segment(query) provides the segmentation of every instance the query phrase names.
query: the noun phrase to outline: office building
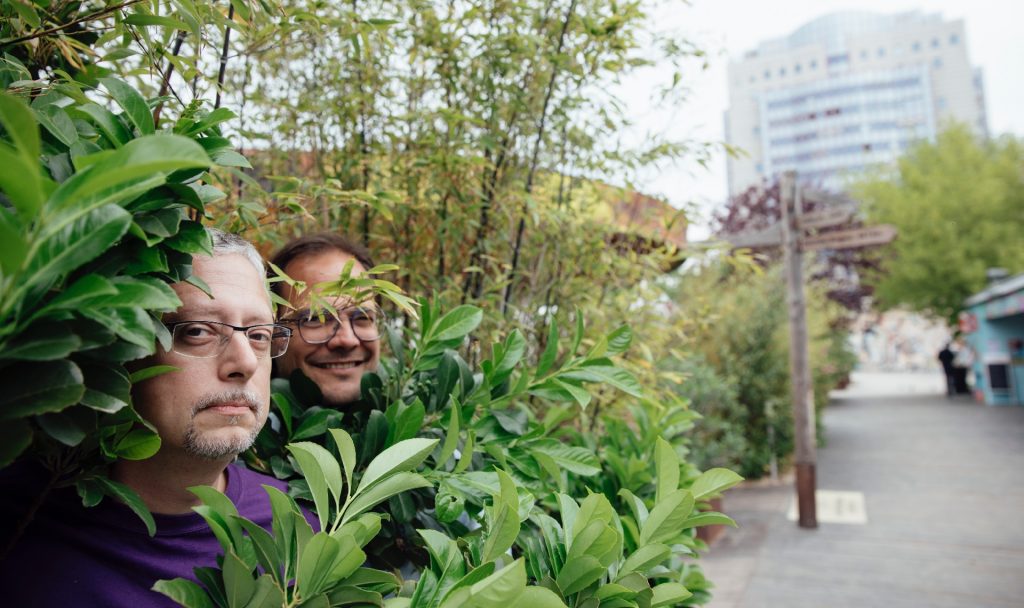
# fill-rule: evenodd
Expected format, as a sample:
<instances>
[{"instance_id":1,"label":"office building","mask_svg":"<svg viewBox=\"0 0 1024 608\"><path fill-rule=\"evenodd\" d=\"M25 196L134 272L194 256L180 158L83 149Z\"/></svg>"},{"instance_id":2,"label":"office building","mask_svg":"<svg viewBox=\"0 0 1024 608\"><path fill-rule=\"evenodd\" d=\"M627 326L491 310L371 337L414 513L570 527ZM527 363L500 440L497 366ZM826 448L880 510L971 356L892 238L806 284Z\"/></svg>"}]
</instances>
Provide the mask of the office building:
<instances>
[{"instance_id":1,"label":"office building","mask_svg":"<svg viewBox=\"0 0 1024 608\"><path fill-rule=\"evenodd\" d=\"M788 36L764 42L729 65L730 107L725 116L727 142L744 150L745 155L727 160L730 196L786 170L796 170L802 181L834 189L840 188L847 177L873 165L890 163L918 139L932 139L951 120L966 122L981 135L988 134L981 71L969 65L963 20L944 21L940 15L915 12L888 15L864 12L845 12L826 15L804 25Z\"/></svg>"}]
</instances>

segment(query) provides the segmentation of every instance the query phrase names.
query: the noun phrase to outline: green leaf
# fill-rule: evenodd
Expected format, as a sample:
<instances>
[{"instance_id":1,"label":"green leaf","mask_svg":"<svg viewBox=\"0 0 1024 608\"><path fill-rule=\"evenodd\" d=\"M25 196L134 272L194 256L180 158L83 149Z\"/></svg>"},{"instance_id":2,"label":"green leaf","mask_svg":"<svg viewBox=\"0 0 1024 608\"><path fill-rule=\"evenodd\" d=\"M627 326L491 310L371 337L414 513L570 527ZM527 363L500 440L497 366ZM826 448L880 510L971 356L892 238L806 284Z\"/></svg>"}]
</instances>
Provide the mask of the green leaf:
<instances>
[{"instance_id":1,"label":"green leaf","mask_svg":"<svg viewBox=\"0 0 1024 608\"><path fill-rule=\"evenodd\" d=\"M222 568L225 591L229 608L243 608L256 590L256 583L250 570L235 553L230 551L223 555L223 563Z\"/></svg>"},{"instance_id":2,"label":"green leaf","mask_svg":"<svg viewBox=\"0 0 1024 608\"><path fill-rule=\"evenodd\" d=\"M642 397L642 389L634 376L626 370L612 366L589 366L568 372L560 376L561 378L588 382L601 382L612 386L632 396Z\"/></svg>"},{"instance_id":3,"label":"green leaf","mask_svg":"<svg viewBox=\"0 0 1024 608\"><path fill-rule=\"evenodd\" d=\"M547 342L544 350L539 360L535 375L538 379L550 370L556 359L558 352L558 345L559 335L557 319L552 316L548 332Z\"/></svg>"},{"instance_id":4,"label":"green leaf","mask_svg":"<svg viewBox=\"0 0 1024 608\"><path fill-rule=\"evenodd\" d=\"M492 608L505 605L517 598L524 590L526 583L525 561L520 558L470 587L472 602L468 605L474 608Z\"/></svg>"},{"instance_id":5,"label":"green leaf","mask_svg":"<svg viewBox=\"0 0 1024 608\"><path fill-rule=\"evenodd\" d=\"M99 129L114 147L120 147L132 140L132 136L118 117L108 110L94 103L80 105L75 109L85 114Z\"/></svg>"},{"instance_id":6,"label":"green leaf","mask_svg":"<svg viewBox=\"0 0 1024 608\"><path fill-rule=\"evenodd\" d=\"M354 483L353 476L354 468L356 464L356 451L354 443L350 435L342 429L330 429L330 433L333 438L338 449L341 464L344 474L344 480L348 485L350 494Z\"/></svg>"},{"instance_id":7,"label":"green leaf","mask_svg":"<svg viewBox=\"0 0 1024 608\"><path fill-rule=\"evenodd\" d=\"M737 527L736 521L721 513L715 512L704 512L689 518L683 524L683 528L691 528L708 525L725 525Z\"/></svg>"},{"instance_id":8,"label":"green leaf","mask_svg":"<svg viewBox=\"0 0 1024 608\"><path fill-rule=\"evenodd\" d=\"M0 274L12 276L20 269L28 252L28 245L22 235L23 228L14 214L4 208L0 207ZM2 182L0 182L0 188L2 188Z\"/></svg>"},{"instance_id":9,"label":"green leaf","mask_svg":"<svg viewBox=\"0 0 1024 608\"><path fill-rule=\"evenodd\" d=\"M128 486L118 482L103 477L99 477L95 480L102 486L105 494L116 498L129 507L144 523L150 536L154 536L156 531L155 523L151 514L146 507L142 500L135 491Z\"/></svg>"},{"instance_id":10,"label":"green leaf","mask_svg":"<svg viewBox=\"0 0 1024 608\"><path fill-rule=\"evenodd\" d=\"M654 456L657 478L656 496L655 501L659 503L661 499L679 488L680 469L680 462L673 446L661 437L657 437Z\"/></svg>"},{"instance_id":11,"label":"green leaf","mask_svg":"<svg viewBox=\"0 0 1024 608\"><path fill-rule=\"evenodd\" d=\"M67 446L72 447L80 444L88 435L90 431L95 432L96 423L95 416L89 416L89 413L81 408L74 408L62 412L52 413L36 417L36 422L46 434ZM78 415L73 415L77 412L84 412L86 416Z\"/></svg>"},{"instance_id":12,"label":"green leaf","mask_svg":"<svg viewBox=\"0 0 1024 608\"><path fill-rule=\"evenodd\" d=\"M95 274L89 274L80 278L63 290L46 305L36 317L60 310L75 310L91 300L105 296L117 295L118 290L111 281L105 277Z\"/></svg>"},{"instance_id":13,"label":"green leaf","mask_svg":"<svg viewBox=\"0 0 1024 608\"><path fill-rule=\"evenodd\" d=\"M180 20L165 16L151 15L137 13L125 17L124 23L137 26L158 26L178 30L187 30L188 26Z\"/></svg>"},{"instance_id":14,"label":"green leaf","mask_svg":"<svg viewBox=\"0 0 1024 608\"><path fill-rule=\"evenodd\" d=\"M142 193L165 183L170 172L182 169L206 169L211 163L202 147L193 141L181 136L166 134L156 134L131 141L86 169L77 173L60 185L45 203L46 213L55 215L67 210L77 216L93 208L112 202L122 204L130 201Z\"/></svg>"},{"instance_id":15,"label":"green leaf","mask_svg":"<svg viewBox=\"0 0 1024 608\"><path fill-rule=\"evenodd\" d=\"M476 307L468 305L461 305L452 310L439 319L428 335L428 341L445 341L461 339L477 328L483 319L483 311Z\"/></svg>"},{"instance_id":16,"label":"green leaf","mask_svg":"<svg viewBox=\"0 0 1024 608\"><path fill-rule=\"evenodd\" d=\"M216 608L204 589L200 585L193 581L182 578L177 578L172 580L160 580L153 585L152 589L166 596L186 608Z\"/></svg>"},{"instance_id":17,"label":"green leaf","mask_svg":"<svg viewBox=\"0 0 1024 608\"><path fill-rule=\"evenodd\" d=\"M297 571L296 584L301 597L312 597L324 591L330 575L339 556L340 546L338 541L323 531L313 536L306 546L301 552Z\"/></svg>"},{"instance_id":18,"label":"green leaf","mask_svg":"<svg viewBox=\"0 0 1024 608\"><path fill-rule=\"evenodd\" d=\"M702 500L706 498L710 498L735 485L744 480L741 476L732 471L722 468L713 468L701 474L693 483L690 489L694 496L695 500Z\"/></svg>"},{"instance_id":19,"label":"green leaf","mask_svg":"<svg viewBox=\"0 0 1024 608\"><path fill-rule=\"evenodd\" d=\"M391 475L380 481L368 489L362 490L356 496L345 508L343 522L347 522L356 516L395 495L408 490L426 487L432 487L431 483L419 474L406 471Z\"/></svg>"},{"instance_id":20,"label":"green leaf","mask_svg":"<svg viewBox=\"0 0 1024 608\"><path fill-rule=\"evenodd\" d=\"M666 545L659 543L652 543L641 547L627 557L619 569L619 577L625 576L632 572L638 572L646 576L647 571L667 560L671 555L671 549Z\"/></svg>"},{"instance_id":21,"label":"green leaf","mask_svg":"<svg viewBox=\"0 0 1024 608\"><path fill-rule=\"evenodd\" d=\"M601 465L594 453L585 448L571 445L551 440L536 441L528 448L532 452L539 452L551 458L559 466L568 471L585 476L595 475L601 472Z\"/></svg>"},{"instance_id":22,"label":"green leaf","mask_svg":"<svg viewBox=\"0 0 1024 608\"><path fill-rule=\"evenodd\" d=\"M406 471L414 469L422 463L430 453L438 442L437 439L416 438L403 441L388 448L379 454L368 466L355 493L359 494L384 477L402 471Z\"/></svg>"},{"instance_id":23,"label":"green leaf","mask_svg":"<svg viewBox=\"0 0 1024 608\"><path fill-rule=\"evenodd\" d=\"M641 527L640 536L638 543L641 546L654 542L668 542L681 534L683 529L682 525L688 518L693 509L694 501L692 493L686 490L676 490L666 496L654 506L647 519Z\"/></svg>"},{"instance_id":24,"label":"green leaf","mask_svg":"<svg viewBox=\"0 0 1024 608\"><path fill-rule=\"evenodd\" d=\"M250 599L244 608L279 608L286 604L284 593L281 588L274 581L270 574L262 574L256 581L256 586Z\"/></svg>"},{"instance_id":25,"label":"green leaf","mask_svg":"<svg viewBox=\"0 0 1024 608\"><path fill-rule=\"evenodd\" d=\"M21 100L0 92L0 122L14 146L0 143L0 161L5 168L0 174L0 188L8 194L11 202L24 220L33 220L45 197L45 191L39 163L41 148L37 124L28 105Z\"/></svg>"},{"instance_id":26,"label":"green leaf","mask_svg":"<svg viewBox=\"0 0 1024 608\"><path fill-rule=\"evenodd\" d=\"M0 355L0 359L40 361L50 361L64 358L80 348L82 342L79 337L69 332L67 324L39 324L30 327L8 343Z\"/></svg>"},{"instance_id":27,"label":"green leaf","mask_svg":"<svg viewBox=\"0 0 1024 608\"><path fill-rule=\"evenodd\" d=\"M607 567L602 565L596 558L590 555L583 555L566 563L556 578L556 583L564 596L572 595L579 592L600 579L607 571Z\"/></svg>"},{"instance_id":28,"label":"green leaf","mask_svg":"<svg viewBox=\"0 0 1024 608\"><path fill-rule=\"evenodd\" d=\"M300 469L310 488L322 530L327 529L327 522L329 522L331 498L336 506L341 495L342 478L340 466L327 450L321 446L310 442L289 443L288 449L298 462Z\"/></svg>"},{"instance_id":29,"label":"green leaf","mask_svg":"<svg viewBox=\"0 0 1024 608\"><path fill-rule=\"evenodd\" d=\"M278 583L286 582L281 578L280 565L282 557L275 542L274 537L259 525L243 517L232 515L231 519L247 532L252 540L257 560L260 565L266 572L271 574Z\"/></svg>"},{"instance_id":30,"label":"green leaf","mask_svg":"<svg viewBox=\"0 0 1024 608\"><path fill-rule=\"evenodd\" d=\"M0 395L0 420L12 420L32 415L59 411L78 402L85 392L82 371L72 362L65 359L50 362L16 363L0 369L0 386L6 387L4 392Z\"/></svg>"},{"instance_id":31,"label":"green leaf","mask_svg":"<svg viewBox=\"0 0 1024 608\"><path fill-rule=\"evenodd\" d=\"M532 586L524 588L509 608L565 608L566 606L558 595L549 589L543 587Z\"/></svg>"},{"instance_id":32,"label":"green leaf","mask_svg":"<svg viewBox=\"0 0 1024 608\"><path fill-rule=\"evenodd\" d=\"M130 383L134 385L151 378L167 373L178 371L180 371L180 368L168 365L157 365L153 366L150 366L137 370L130 375Z\"/></svg>"},{"instance_id":33,"label":"green leaf","mask_svg":"<svg viewBox=\"0 0 1024 608\"><path fill-rule=\"evenodd\" d=\"M94 210L62 231L47 238L29 261L28 270L32 286L39 290L44 290L60 277L94 259L106 251L124 235L131 222L131 215L116 205L107 205Z\"/></svg>"},{"instance_id":34,"label":"green leaf","mask_svg":"<svg viewBox=\"0 0 1024 608\"><path fill-rule=\"evenodd\" d=\"M0 469L4 468L12 462L31 444L32 438L32 428L25 420L13 420L0 425Z\"/></svg>"},{"instance_id":35,"label":"green leaf","mask_svg":"<svg viewBox=\"0 0 1024 608\"><path fill-rule=\"evenodd\" d=\"M673 582L666 582L653 587L653 596L650 603L651 608L659 608L665 606L676 606L680 602L690 597L693 594L681 584Z\"/></svg>"},{"instance_id":36,"label":"green leaf","mask_svg":"<svg viewBox=\"0 0 1024 608\"><path fill-rule=\"evenodd\" d=\"M613 355L620 354L628 349L632 340L632 329L627 325L622 325L607 336L607 355Z\"/></svg>"},{"instance_id":37,"label":"green leaf","mask_svg":"<svg viewBox=\"0 0 1024 608\"><path fill-rule=\"evenodd\" d=\"M49 104L35 109L35 115L41 125L52 135L59 141L68 147L72 146L78 141L79 137L77 129L65 110L62 108L53 104Z\"/></svg>"},{"instance_id":38,"label":"green leaf","mask_svg":"<svg viewBox=\"0 0 1024 608\"><path fill-rule=\"evenodd\" d=\"M450 414L448 420L448 424L444 427L445 433L445 439L437 459L437 467L442 468L453 455L457 447L460 429L459 403L454 403L450 410Z\"/></svg>"},{"instance_id":39,"label":"green leaf","mask_svg":"<svg viewBox=\"0 0 1024 608\"><path fill-rule=\"evenodd\" d=\"M161 445L161 440L158 434L146 428L138 428L132 430L115 445L114 452L118 458L129 460L143 460L149 458L157 453Z\"/></svg>"},{"instance_id":40,"label":"green leaf","mask_svg":"<svg viewBox=\"0 0 1024 608\"><path fill-rule=\"evenodd\" d=\"M149 135L154 133L155 128L152 114L145 99L136 90L126 83L113 77L99 78L99 80L118 104L124 110L125 114L138 130L140 135Z\"/></svg>"}]
</instances>

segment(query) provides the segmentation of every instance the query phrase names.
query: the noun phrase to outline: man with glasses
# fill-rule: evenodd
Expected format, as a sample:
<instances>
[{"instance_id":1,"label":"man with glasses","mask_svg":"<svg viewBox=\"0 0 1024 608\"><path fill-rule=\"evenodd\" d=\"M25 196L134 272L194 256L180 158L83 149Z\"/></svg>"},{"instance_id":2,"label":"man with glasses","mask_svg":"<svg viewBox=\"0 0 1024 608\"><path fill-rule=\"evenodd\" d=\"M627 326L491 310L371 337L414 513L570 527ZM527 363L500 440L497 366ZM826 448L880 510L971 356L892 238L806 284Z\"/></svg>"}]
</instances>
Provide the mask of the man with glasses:
<instances>
[{"instance_id":1,"label":"man with glasses","mask_svg":"<svg viewBox=\"0 0 1024 608\"><path fill-rule=\"evenodd\" d=\"M262 260L251 244L235 236L211 229L214 257L196 256L193 271L210 287L212 298L190 283L172 285L183 305L162 319L172 336L171 347L137 363L139 369L155 365L172 366L177 369L137 383L131 390L134 409L158 431L162 443L158 452L148 460L119 460L111 467L111 478L135 490L156 519L156 535L150 538L142 522L120 503L106 498L97 507L85 508L72 487L53 492L0 568L6 603L12 606L175 606L174 602L150 590L158 580L182 577L194 580L193 567L215 567L221 547L207 523L191 509L200 502L187 488L206 485L226 493L242 515L269 529L271 520L270 503L261 483L285 489L283 483L233 463L237 455L250 447L269 414L271 360L287 351L291 329L274 323ZM0 516L7 517L9 505L18 505L7 496Z\"/></svg>"},{"instance_id":2,"label":"man with glasses","mask_svg":"<svg viewBox=\"0 0 1024 608\"><path fill-rule=\"evenodd\" d=\"M273 288L294 307L279 309L279 323L295 330L288 351L275 361L278 375L286 377L296 370L300 370L318 385L324 397L324 404L334 408L343 408L360 399L360 384L363 374L377 369L380 355L381 312L373 302L353 302L339 297L330 302L337 310L337 316L328 311L311 309L310 288L319 283L337 281L347 263L353 262L352 274L359 274L374 266L367 250L337 234L322 233L303 236L288 243L270 261L293 279L304 282L308 288L305 293L297 293L285 283L276 283Z\"/></svg>"}]
</instances>

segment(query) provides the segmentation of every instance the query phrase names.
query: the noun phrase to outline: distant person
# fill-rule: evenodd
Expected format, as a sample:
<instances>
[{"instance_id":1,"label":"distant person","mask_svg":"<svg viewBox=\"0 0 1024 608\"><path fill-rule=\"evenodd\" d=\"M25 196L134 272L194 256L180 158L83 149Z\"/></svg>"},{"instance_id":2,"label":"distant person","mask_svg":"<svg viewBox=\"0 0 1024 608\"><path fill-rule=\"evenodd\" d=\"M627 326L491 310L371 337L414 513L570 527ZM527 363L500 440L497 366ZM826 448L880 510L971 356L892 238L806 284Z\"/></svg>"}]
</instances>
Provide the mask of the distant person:
<instances>
[{"instance_id":1,"label":"distant person","mask_svg":"<svg viewBox=\"0 0 1024 608\"><path fill-rule=\"evenodd\" d=\"M942 366L946 382L946 390L947 396L953 396L956 392L954 368L953 362L957 354L952 349L953 344L949 340L939 352L937 358L940 362Z\"/></svg>"},{"instance_id":2,"label":"distant person","mask_svg":"<svg viewBox=\"0 0 1024 608\"><path fill-rule=\"evenodd\" d=\"M970 394L971 390L967 382L967 376L969 371L973 366L975 360L973 349L962 338L958 338L956 342L956 347L955 356L953 362L953 371L955 392L959 395Z\"/></svg>"}]
</instances>

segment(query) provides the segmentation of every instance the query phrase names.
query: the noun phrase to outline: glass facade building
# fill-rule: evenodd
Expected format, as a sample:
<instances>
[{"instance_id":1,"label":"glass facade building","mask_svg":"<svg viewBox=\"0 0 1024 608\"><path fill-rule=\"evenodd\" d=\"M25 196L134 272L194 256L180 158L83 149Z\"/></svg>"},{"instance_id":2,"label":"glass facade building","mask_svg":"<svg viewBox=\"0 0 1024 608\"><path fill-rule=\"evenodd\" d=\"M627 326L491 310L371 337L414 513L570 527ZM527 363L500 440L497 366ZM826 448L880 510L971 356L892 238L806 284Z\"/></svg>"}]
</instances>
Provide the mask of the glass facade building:
<instances>
[{"instance_id":1,"label":"glass facade building","mask_svg":"<svg viewBox=\"0 0 1024 608\"><path fill-rule=\"evenodd\" d=\"M748 153L740 158L729 158L729 189L731 195L786 170L796 170L802 181L840 189L845 178L868 167L892 163L914 140L933 139L946 120L968 121L980 134L987 131L981 75L967 63L962 21L946 22L936 15L924 15L918 12L890 15L856 12L831 14L806 24L787 38L768 41L730 65L730 108L726 115L726 140Z\"/></svg>"}]
</instances>

